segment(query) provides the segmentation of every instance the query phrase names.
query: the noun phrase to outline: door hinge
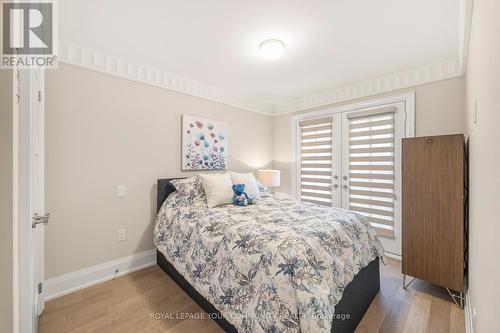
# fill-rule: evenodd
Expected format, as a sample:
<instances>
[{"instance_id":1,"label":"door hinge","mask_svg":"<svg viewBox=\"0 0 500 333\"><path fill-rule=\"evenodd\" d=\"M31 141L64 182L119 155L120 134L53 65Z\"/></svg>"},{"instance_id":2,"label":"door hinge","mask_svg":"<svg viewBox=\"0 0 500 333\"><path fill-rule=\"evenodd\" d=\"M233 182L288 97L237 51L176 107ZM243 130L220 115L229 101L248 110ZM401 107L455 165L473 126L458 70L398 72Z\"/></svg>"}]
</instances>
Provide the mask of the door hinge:
<instances>
[{"instance_id":1,"label":"door hinge","mask_svg":"<svg viewBox=\"0 0 500 333\"><path fill-rule=\"evenodd\" d=\"M42 292L42 285L41 281L38 285L38 294L41 294Z\"/></svg>"},{"instance_id":2,"label":"door hinge","mask_svg":"<svg viewBox=\"0 0 500 333\"><path fill-rule=\"evenodd\" d=\"M40 89L38 92L38 101L41 102L42 100L42 93Z\"/></svg>"}]
</instances>

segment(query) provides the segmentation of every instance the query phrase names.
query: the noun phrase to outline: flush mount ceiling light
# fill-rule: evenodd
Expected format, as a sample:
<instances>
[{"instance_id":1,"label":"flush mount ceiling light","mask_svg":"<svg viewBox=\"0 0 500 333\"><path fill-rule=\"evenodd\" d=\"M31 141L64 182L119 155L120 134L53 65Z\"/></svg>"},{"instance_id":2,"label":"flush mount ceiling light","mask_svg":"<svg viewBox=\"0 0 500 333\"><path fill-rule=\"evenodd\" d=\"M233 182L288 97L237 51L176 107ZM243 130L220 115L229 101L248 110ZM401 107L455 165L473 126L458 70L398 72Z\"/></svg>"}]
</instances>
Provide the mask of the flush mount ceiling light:
<instances>
[{"instance_id":1,"label":"flush mount ceiling light","mask_svg":"<svg viewBox=\"0 0 500 333\"><path fill-rule=\"evenodd\" d=\"M260 54L263 59L268 60L275 60L280 58L283 56L285 47L284 43L280 40L274 39L268 39L270 40L263 41L260 45Z\"/></svg>"}]
</instances>

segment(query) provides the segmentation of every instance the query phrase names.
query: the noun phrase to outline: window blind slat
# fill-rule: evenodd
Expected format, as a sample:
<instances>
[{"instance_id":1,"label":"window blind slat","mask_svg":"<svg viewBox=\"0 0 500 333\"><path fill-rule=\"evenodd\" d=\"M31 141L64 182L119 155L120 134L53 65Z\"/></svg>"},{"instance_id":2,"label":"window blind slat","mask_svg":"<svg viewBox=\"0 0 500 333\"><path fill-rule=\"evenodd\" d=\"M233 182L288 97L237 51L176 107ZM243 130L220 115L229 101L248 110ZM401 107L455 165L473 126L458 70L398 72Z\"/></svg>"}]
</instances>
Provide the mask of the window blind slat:
<instances>
[{"instance_id":1,"label":"window blind slat","mask_svg":"<svg viewBox=\"0 0 500 333\"><path fill-rule=\"evenodd\" d=\"M390 229L382 228L375 226L373 226L373 227L378 235L383 237L390 238L395 238L393 229L392 228Z\"/></svg>"},{"instance_id":2,"label":"window blind slat","mask_svg":"<svg viewBox=\"0 0 500 333\"><path fill-rule=\"evenodd\" d=\"M311 196L320 198L331 199L331 194L318 193L303 191L302 190L301 195L306 196Z\"/></svg>"},{"instance_id":3,"label":"window blind slat","mask_svg":"<svg viewBox=\"0 0 500 333\"><path fill-rule=\"evenodd\" d=\"M366 199L357 198L353 197L355 198L350 198L350 202L352 203L367 204L365 205L376 206L392 208L394 207L394 203L389 201L385 201Z\"/></svg>"},{"instance_id":4,"label":"window blind slat","mask_svg":"<svg viewBox=\"0 0 500 333\"><path fill-rule=\"evenodd\" d=\"M329 169L333 166L332 165L331 163L302 163L301 166L303 168L308 168L325 169ZM325 170L320 170L323 171Z\"/></svg>"},{"instance_id":5,"label":"window blind slat","mask_svg":"<svg viewBox=\"0 0 500 333\"><path fill-rule=\"evenodd\" d=\"M367 182L358 181L351 181L349 182L350 186L360 187L373 188L392 189L394 188L394 184L390 183Z\"/></svg>"},{"instance_id":6,"label":"window blind slat","mask_svg":"<svg viewBox=\"0 0 500 333\"><path fill-rule=\"evenodd\" d=\"M379 153L391 153L394 151L394 147L392 146L388 146L390 147L379 147L359 148L350 148L349 151L352 154L358 154L362 153L366 154Z\"/></svg>"},{"instance_id":7,"label":"window blind slat","mask_svg":"<svg viewBox=\"0 0 500 333\"><path fill-rule=\"evenodd\" d=\"M393 143L393 139L394 140L392 137L389 137L385 138L368 139L350 140L350 144L351 146L356 145L364 145L371 144L369 145L378 144L384 144Z\"/></svg>"},{"instance_id":8,"label":"window blind slat","mask_svg":"<svg viewBox=\"0 0 500 333\"><path fill-rule=\"evenodd\" d=\"M372 223L374 223L385 226L393 228L393 222L385 219L375 218L376 217L367 216L368 220Z\"/></svg>"},{"instance_id":9,"label":"window blind slat","mask_svg":"<svg viewBox=\"0 0 500 333\"><path fill-rule=\"evenodd\" d=\"M384 126L393 125L393 120L391 119L385 119L387 120L382 120L374 121L369 123L371 127L380 126ZM350 125L350 129L362 129L367 127L366 124L368 123L364 122L361 122L363 123L351 123Z\"/></svg>"},{"instance_id":10,"label":"window blind slat","mask_svg":"<svg viewBox=\"0 0 500 333\"><path fill-rule=\"evenodd\" d=\"M315 200L306 198L302 198L301 201L303 202L307 202L316 204L326 206L331 206L331 202Z\"/></svg>"},{"instance_id":11,"label":"window blind slat","mask_svg":"<svg viewBox=\"0 0 500 333\"><path fill-rule=\"evenodd\" d=\"M394 167L392 166L394 165L351 165L349 166L350 170L375 170L380 171L378 170L385 171L392 171Z\"/></svg>"},{"instance_id":12,"label":"window blind slat","mask_svg":"<svg viewBox=\"0 0 500 333\"><path fill-rule=\"evenodd\" d=\"M301 173L301 175L310 175L327 176L331 176L331 171L314 171L302 170Z\"/></svg>"},{"instance_id":13,"label":"window blind slat","mask_svg":"<svg viewBox=\"0 0 500 333\"><path fill-rule=\"evenodd\" d=\"M367 173L350 173L349 176L350 179L361 179L359 178L366 179L374 179L393 180L394 178L395 177L391 174L385 174Z\"/></svg>"},{"instance_id":14,"label":"window blind slat","mask_svg":"<svg viewBox=\"0 0 500 333\"><path fill-rule=\"evenodd\" d=\"M365 190L352 190L351 188L350 193L350 194L362 196L374 197L389 198L393 198L394 196L394 194L393 193L385 192L381 192Z\"/></svg>"},{"instance_id":15,"label":"window blind slat","mask_svg":"<svg viewBox=\"0 0 500 333\"><path fill-rule=\"evenodd\" d=\"M332 149L330 148L320 148L306 149L302 148L301 153L304 154L316 154L327 153L331 153L332 151Z\"/></svg>"},{"instance_id":16,"label":"window blind slat","mask_svg":"<svg viewBox=\"0 0 500 333\"><path fill-rule=\"evenodd\" d=\"M328 156L303 156L300 158L304 161L331 161L332 156L330 155Z\"/></svg>"},{"instance_id":17,"label":"window blind slat","mask_svg":"<svg viewBox=\"0 0 500 333\"><path fill-rule=\"evenodd\" d=\"M393 133L393 129L391 128L387 129L380 129L364 131L350 132L350 136L353 138L358 137L372 136L377 135L388 135Z\"/></svg>"},{"instance_id":18,"label":"window blind slat","mask_svg":"<svg viewBox=\"0 0 500 333\"><path fill-rule=\"evenodd\" d=\"M318 131L322 131L331 130L331 125L329 124L325 125L324 125L312 127L303 127L301 131L303 135L308 133Z\"/></svg>"},{"instance_id":19,"label":"window blind slat","mask_svg":"<svg viewBox=\"0 0 500 333\"><path fill-rule=\"evenodd\" d=\"M301 182L304 183L302 182L314 183L318 183L331 184L331 179L317 178L301 178Z\"/></svg>"},{"instance_id":20,"label":"window blind slat","mask_svg":"<svg viewBox=\"0 0 500 333\"><path fill-rule=\"evenodd\" d=\"M390 217L392 218L394 215L393 211L389 211L371 208L362 207L358 206L350 206L349 209L354 211L367 213L368 214L372 214L385 216ZM387 222L390 223L390 221Z\"/></svg>"},{"instance_id":21,"label":"window blind slat","mask_svg":"<svg viewBox=\"0 0 500 333\"><path fill-rule=\"evenodd\" d=\"M352 156L351 158L350 156L350 161L355 162L380 162L393 161L393 156Z\"/></svg>"},{"instance_id":22,"label":"window blind slat","mask_svg":"<svg viewBox=\"0 0 500 333\"><path fill-rule=\"evenodd\" d=\"M331 138L332 134L330 133L320 133L318 134L313 134L301 137L302 142L304 142L304 140L317 139L324 139L322 140L317 140L320 141L331 141Z\"/></svg>"},{"instance_id":23,"label":"window blind slat","mask_svg":"<svg viewBox=\"0 0 500 333\"><path fill-rule=\"evenodd\" d=\"M313 142L301 142L301 146L303 147L312 146L331 146L331 141L323 141L317 142L311 141Z\"/></svg>"},{"instance_id":24,"label":"window blind slat","mask_svg":"<svg viewBox=\"0 0 500 333\"><path fill-rule=\"evenodd\" d=\"M305 189L321 191L331 191L331 189L330 185L323 186L313 185L307 185L305 184L300 186L302 188L300 189Z\"/></svg>"}]
</instances>

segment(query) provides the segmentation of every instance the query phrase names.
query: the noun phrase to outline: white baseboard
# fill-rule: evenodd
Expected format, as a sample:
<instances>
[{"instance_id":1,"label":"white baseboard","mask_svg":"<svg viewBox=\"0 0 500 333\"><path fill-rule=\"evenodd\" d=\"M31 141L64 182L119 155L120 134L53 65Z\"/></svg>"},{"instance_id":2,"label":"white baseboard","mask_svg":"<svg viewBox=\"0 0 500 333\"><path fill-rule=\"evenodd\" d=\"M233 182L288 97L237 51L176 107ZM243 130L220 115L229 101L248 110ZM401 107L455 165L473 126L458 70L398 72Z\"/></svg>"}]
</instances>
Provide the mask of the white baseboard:
<instances>
[{"instance_id":1,"label":"white baseboard","mask_svg":"<svg viewBox=\"0 0 500 333\"><path fill-rule=\"evenodd\" d=\"M384 255L389 258L390 258L401 261L401 255L399 255L388 252L385 251Z\"/></svg>"},{"instance_id":2,"label":"white baseboard","mask_svg":"<svg viewBox=\"0 0 500 333\"><path fill-rule=\"evenodd\" d=\"M466 333L473 333L474 329L473 322L473 305L472 307L469 291L467 290L465 294L465 309L464 313L465 319L465 325Z\"/></svg>"},{"instance_id":3,"label":"white baseboard","mask_svg":"<svg viewBox=\"0 0 500 333\"><path fill-rule=\"evenodd\" d=\"M156 264L156 249L152 249L147 251L121 258L90 267L77 271L65 274L49 279L45 281L45 301L53 299L76 291L111 279L115 276L115 271L118 270L117 276L121 276Z\"/></svg>"}]
</instances>

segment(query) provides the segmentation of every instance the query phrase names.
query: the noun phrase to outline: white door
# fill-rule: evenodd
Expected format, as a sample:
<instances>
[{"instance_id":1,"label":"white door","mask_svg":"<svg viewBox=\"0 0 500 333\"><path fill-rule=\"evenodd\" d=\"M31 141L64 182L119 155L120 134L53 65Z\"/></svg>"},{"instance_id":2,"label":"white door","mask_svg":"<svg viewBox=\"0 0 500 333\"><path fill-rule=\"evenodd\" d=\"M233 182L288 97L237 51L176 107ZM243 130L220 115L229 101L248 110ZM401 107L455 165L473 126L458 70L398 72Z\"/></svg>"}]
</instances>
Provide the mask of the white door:
<instances>
[{"instance_id":1,"label":"white door","mask_svg":"<svg viewBox=\"0 0 500 333\"><path fill-rule=\"evenodd\" d=\"M373 108L361 109L342 113L342 147L343 151L342 172L342 207L365 215L379 235L385 251L401 256L401 147L402 139L405 135L405 102L397 102L378 106Z\"/></svg>"},{"instance_id":2,"label":"white door","mask_svg":"<svg viewBox=\"0 0 500 333\"><path fill-rule=\"evenodd\" d=\"M44 226L48 221L48 215L44 210L44 72L40 69L24 69L20 71L19 142L20 225L19 235L20 243L19 260L20 328L20 332L37 332L38 317L44 308Z\"/></svg>"}]
</instances>

